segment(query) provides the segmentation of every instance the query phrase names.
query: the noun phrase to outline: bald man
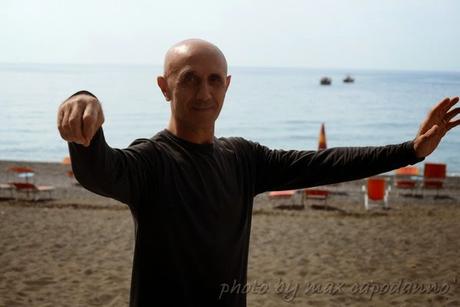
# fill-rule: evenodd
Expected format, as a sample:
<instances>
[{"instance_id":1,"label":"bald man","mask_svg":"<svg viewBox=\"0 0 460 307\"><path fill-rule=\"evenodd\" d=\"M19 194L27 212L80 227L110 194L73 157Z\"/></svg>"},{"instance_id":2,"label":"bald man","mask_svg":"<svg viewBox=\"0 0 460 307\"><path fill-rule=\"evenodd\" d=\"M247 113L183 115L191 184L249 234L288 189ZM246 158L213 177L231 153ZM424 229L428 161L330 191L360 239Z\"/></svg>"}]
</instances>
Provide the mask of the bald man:
<instances>
[{"instance_id":1,"label":"bald man","mask_svg":"<svg viewBox=\"0 0 460 307\"><path fill-rule=\"evenodd\" d=\"M227 62L222 52L211 43L201 40L186 40L173 46L166 54L163 76L158 77L158 84L166 100L170 103L171 113L167 128L148 139L136 139L127 149L112 149L105 141L102 128L104 117L100 103L94 95L86 91L77 92L60 105L58 113L58 126L61 136L68 141L73 170L78 181L88 190L121 201L129 206L135 222L135 247L130 300L130 306L246 306L246 293L245 289L253 197L265 191L303 188L363 178L421 161L435 149L447 131L460 124L454 117L460 113L459 108L453 108L459 98L445 99L435 106L422 124L415 139L400 144L377 147L332 148L320 151L273 150L242 138L215 138L214 125L220 113L231 78L227 73Z\"/></svg>"}]
</instances>

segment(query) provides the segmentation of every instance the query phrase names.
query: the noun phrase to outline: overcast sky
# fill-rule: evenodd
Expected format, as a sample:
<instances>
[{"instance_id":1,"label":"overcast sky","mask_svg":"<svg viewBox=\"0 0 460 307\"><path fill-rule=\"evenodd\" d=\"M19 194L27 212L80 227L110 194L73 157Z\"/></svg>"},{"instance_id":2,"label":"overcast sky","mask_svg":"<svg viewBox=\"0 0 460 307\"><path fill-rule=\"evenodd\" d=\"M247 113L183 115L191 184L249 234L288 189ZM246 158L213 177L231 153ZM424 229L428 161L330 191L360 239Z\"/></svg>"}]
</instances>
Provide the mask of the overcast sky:
<instances>
[{"instance_id":1,"label":"overcast sky","mask_svg":"<svg viewBox=\"0 0 460 307\"><path fill-rule=\"evenodd\" d=\"M65 1L57 0L0 0L0 63L120 63L161 64L165 52L170 45L185 38L196 37L207 39L217 44L227 56L230 66L295 66L317 68L357 68L411 70L449 70L460 71L460 0L387 0L383 1L333 0L286 0L282 1L260 0L195 0L191 1L163 0L134 1L96 0Z\"/></svg>"}]
</instances>

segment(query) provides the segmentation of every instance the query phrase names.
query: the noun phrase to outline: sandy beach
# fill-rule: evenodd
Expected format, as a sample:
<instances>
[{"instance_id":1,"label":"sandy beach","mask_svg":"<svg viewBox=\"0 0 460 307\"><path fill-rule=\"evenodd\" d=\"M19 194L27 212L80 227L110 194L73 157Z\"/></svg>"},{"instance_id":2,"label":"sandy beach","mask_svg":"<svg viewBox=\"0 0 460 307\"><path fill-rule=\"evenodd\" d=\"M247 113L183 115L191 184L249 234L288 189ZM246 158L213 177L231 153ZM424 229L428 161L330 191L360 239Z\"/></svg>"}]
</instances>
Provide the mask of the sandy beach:
<instances>
[{"instance_id":1,"label":"sandy beach","mask_svg":"<svg viewBox=\"0 0 460 307\"><path fill-rule=\"evenodd\" d=\"M427 194L424 198L405 197L394 191L390 194L390 210L375 209L369 212L364 210L361 188L363 181L355 181L334 186L327 205L338 210L315 210L308 206L301 211L276 209L277 201L270 200L267 194L260 195L255 199L249 259L248 286L238 291L248 291L248 306L448 306L460 306L460 222L460 177L449 177L439 199ZM128 306L134 241L133 220L127 206L86 191L65 175L68 166L55 163L35 163L0 161L0 184L11 180L4 171L11 165L30 166L36 171L35 183L57 187L52 199L38 202L10 199L3 193L0 205L0 307L27 306Z\"/></svg>"}]
</instances>

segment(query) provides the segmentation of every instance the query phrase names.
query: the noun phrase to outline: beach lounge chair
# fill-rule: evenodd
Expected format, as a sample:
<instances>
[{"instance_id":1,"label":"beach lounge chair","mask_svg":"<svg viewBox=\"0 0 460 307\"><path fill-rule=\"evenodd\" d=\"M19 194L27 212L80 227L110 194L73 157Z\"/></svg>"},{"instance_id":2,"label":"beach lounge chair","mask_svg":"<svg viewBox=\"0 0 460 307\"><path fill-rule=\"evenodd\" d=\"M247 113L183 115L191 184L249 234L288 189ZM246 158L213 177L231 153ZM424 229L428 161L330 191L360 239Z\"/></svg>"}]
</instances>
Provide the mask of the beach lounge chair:
<instances>
[{"instance_id":1,"label":"beach lounge chair","mask_svg":"<svg viewBox=\"0 0 460 307\"><path fill-rule=\"evenodd\" d=\"M0 184L0 196L4 197L5 191L6 191L9 197L13 198L13 192L15 191L15 187L9 182L15 179L18 178L21 180L25 180L25 182L29 182L29 179L33 178L35 173L34 172L31 168L23 166L11 166L6 169L7 177L7 182L9 183L4 183ZM11 179L12 177L15 178Z\"/></svg>"},{"instance_id":2,"label":"beach lounge chair","mask_svg":"<svg viewBox=\"0 0 460 307\"><path fill-rule=\"evenodd\" d=\"M296 209L294 210L304 209L304 206L302 201L296 203L296 199L295 199L299 192L299 190L284 190L280 191L270 191L268 194L269 198L273 200L277 200L277 201L281 200L282 201L275 205L275 208L282 209Z\"/></svg>"},{"instance_id":3,"label":"beach lounge chair","mask_svg":"<svg viewBox=\"0 0 460 307\"><path fill-rule=\"evenodd\" d=\"M409 190L412 192L409 196L414 196L416 191L419 186L417 178L419 175L419 168L415 166L407 166L397 169L395 172L394 182L393 187L397 190Z\"/></svg>"},{"instance_id":4,"label":"beach lounge chair","mask_svg":"<svg viewBox=\"0 0 460 307\"><path fill-rule=\"evenodd\" d=\"M304 201L308 202L311 200L318 200L322 201L324 206L327 205L327 201L329 194L329 190L325 189L317 188L307 188L309 189L305 189L303 194L304 196Z\"/></svg>"},{"instance_id":5,"label":"beach lounge chair","mask_svg":"<svg viewBox=\"0 0 460 307\"><path fill-rule=\"evenodd\" d=\"M383 206L386 210L388 207L388 195L391 189L391 186L387 185L386 179L379 177L372 177L367 179L366 185L361 186L364 193L364 205L366 210L368 210L372 207L377 206Z\"/></svg>"},{"instance_id":6,"label":"beach lounge chair","mask_svg":"<svg viewBox=\"0 0 460 307\"><path fill-rule=\"evenodd\" d=\"M269 192L269 196L270 198L279 199L288 199L295 195L296 191L297 190L286 190L282 191L273 191Z\"/></svg>"},{"instance_id":7,"label":"beach lounge chair","mask_svg":"<svg viewBox=\"0 0 460 307\"><path fill-rule=\"evenodd\" d=\"M443 188L446 177L446 168L447 168L446 164L438 163L425 163L424 169L423 188L423 193L427 190L436 190L435 198L439 196L439 190Z\"/></svg>"},{"instance_id":8,"label":"beach lounge chair","mask_svg":"<svg viewBox=\"0 0 460 307\"><path fill-rule=\"evenodd\" d=\"M48 193L49 199L51 199L52 193L55 189L55 187L51 186L38 186L32 183L24 182L11 182L10 185L14 187L16 194L16 198L18 199L17 195L21 193L25 193L28 199L30 195L34 195L33 200L36 201L40 199L40 194L43 193Z\"/></svg>"}]
</instances>

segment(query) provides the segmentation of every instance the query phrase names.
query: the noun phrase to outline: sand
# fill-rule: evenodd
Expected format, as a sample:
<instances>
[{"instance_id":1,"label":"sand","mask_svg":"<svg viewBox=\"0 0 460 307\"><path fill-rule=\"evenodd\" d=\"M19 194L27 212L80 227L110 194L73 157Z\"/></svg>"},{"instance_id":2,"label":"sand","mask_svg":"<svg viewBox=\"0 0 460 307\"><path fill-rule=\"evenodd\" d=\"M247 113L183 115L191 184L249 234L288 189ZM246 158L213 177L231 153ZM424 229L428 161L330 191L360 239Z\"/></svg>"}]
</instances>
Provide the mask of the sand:
<instances>
[{"instance_id":1,"label":"sand","mask_svg":"<svg viewBox=\"0 0 460 307\"><path fill-rule=\"evenodd\" d=\"M439 199L427 194L424 198L403 197L394 191L390 196L390 210L375 209L369 212L364 211L361 190L362 180L333 186L334 193L328 201L328 205L339 210L314 210L308 206L302 211L274 209L280 202L270 200L266 194L258 196L255 201L249 260L248 286L239 290L248 292L248 306L434 306L460 306L460 223L460 178L449 178L446 189ZM66 166L50 163L25 163L0 161L0 184L10 179L3 170L14 164L29 165L37 171L35 183L56 185L54 200L37 201L2 199L0 203L0 306L128 306L134 240L132 216L126 206L115 201L95 195L74 184L73 180L65 176Z\"/></svg>"}]
</instances>

